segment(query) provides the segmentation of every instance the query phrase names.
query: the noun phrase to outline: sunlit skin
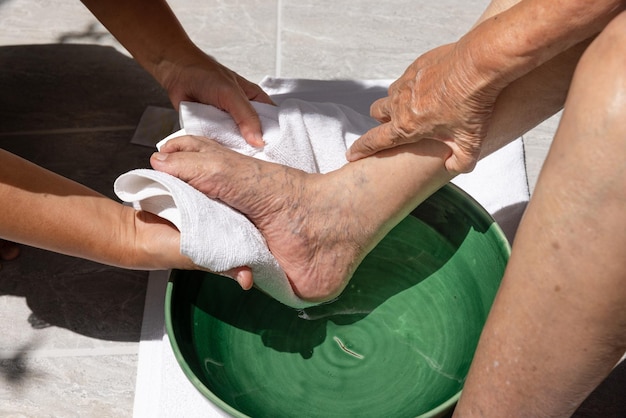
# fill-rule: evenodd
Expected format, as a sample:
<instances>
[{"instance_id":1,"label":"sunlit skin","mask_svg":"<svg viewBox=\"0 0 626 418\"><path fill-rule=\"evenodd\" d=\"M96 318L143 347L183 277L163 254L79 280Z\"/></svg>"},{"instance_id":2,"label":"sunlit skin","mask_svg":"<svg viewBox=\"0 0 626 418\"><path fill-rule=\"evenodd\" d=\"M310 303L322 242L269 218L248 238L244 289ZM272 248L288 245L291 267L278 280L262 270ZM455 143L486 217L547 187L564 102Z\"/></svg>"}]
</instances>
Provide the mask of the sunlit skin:
<instances>
[{"instance_id":1,"label":"sunlit skin","mask_svg":"<svg viewBox=\"0 0 626 418\"><path fill-rule=\"evenodd\" d=\"M455 44L443 46L420 56L390 90L390 96L372 105L372 115L383 123L362 137L347 155L353 162L329 176L309 175L258 161L221 149L207 138L180 138L151 158L153 167L184 179L208 195L221 200L243 212L258 226L301 297L314 299L339 292L345 285L355 265L388 228L448 178L471 169L479 158L496 150L566 105L563 118L528 209L518 231L510 263L481 339L455 417L568 416L609 372L626 349L626 266L621 261L626 250L625 194L626 106L626 44L624 4L618 1L555 1L526 0L518 2L495 2L479 23Z\"/></svg>"}]
</instances>

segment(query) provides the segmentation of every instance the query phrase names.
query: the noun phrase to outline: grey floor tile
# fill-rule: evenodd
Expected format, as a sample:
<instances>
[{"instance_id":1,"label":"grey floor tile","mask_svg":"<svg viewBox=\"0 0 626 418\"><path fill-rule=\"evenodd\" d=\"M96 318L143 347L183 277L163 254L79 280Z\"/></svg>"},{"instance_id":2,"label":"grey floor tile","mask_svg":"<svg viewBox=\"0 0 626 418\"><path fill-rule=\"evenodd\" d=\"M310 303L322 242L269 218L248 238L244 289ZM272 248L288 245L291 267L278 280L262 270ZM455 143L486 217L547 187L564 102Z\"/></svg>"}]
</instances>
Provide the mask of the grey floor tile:
<instances>
[{"instance_id":1,"label":"grey floor tile","mask_svg":"<svg viewBox=\"0 0 626 418\"><path fill-rule=\"evenodd\" d=\"M0 324L3 337L0 341L0 351L21 350L28 353L67 349L98 348L104 351L108 348L116 349L110 342L130 342L135 343L139 341L147 279L147 273L140 271L129 271L23 246L19 261L4 262L0 274L0 296L10 296L19 298L2 298L3 316L10 313L12 321Z\"/></svg>"},{"instance_id":2,"label":"grey floor tile","mask_svg":"<svg viewBox=\"0 0 626 418\"><path fill-rule=\"evenodd\" d=\"M276 53L278 22L278 0L261 0L223 1L214 0L204 1L173 0L169 3L191 38L199 47L225 65L251 81L258 82L266 75L275 75Z\"/></svg>"},{"instance_id":3,"label":"grey floor tile","mask_svg":"<svg viewBox=\"0 0 626 418\"><path fill-rule=\"evenodd\" d=\"M115 41L82 4L80 1L30 0L25 1L15 0L0 0L0 45L42 44L71 42L78 43L82 42L106 45L115 45Z\"/></svg>"},{"instance_id":4,"label":"grey floor tile","mask_svg":"<svg viewBox=\"0 0 626 418\"><path fill-rule=\"evenodd\" d=\"M149 157L154 149L129 143L134 130L104 131L56 134L52 133L46 133L26 135L0 135L0 147L59 174L84 184L101 193L113 199L117 199L113 191L113 182L120 174L135 168L149 168Z\"/></svg>"},{"instance_id":5,"label":"grey floor tile","mask_svg":"<svg viewBox=\"0 0 626 418\"><path fill-rule=\"evenodd\" d=\"M481 0L466 2L446 0L435 3L404 0L381 1L367 0L357 2L328 0L312 2L302 2L295 0L284 0L281 39L281 61L280 76L287 77L333 79L398 78L410 63L422 53L437 46L457 40L474 22L488 2Z\"/></svg>"},{"instance_id":6,"label":"grey floor tile","mask_svg":"<svg viewBox=\"0 0 626 418\"><path fill-rule=\"evenodd\" d=\"M157 83L131 59L111 47L92 45L58 44L36 45L0 46L0 92L0 133L26 132L58 129L95 129L120 127L133 130L147 105L171 106L167 96Z\"/></svg>"},{"instance_id":7,"label":"grey floor tile","mask_svg":"<svg viewBox=\"0 0 626 418\"><path fill-rule=\"evenodd\" d=\"M136 369L137 359L135 355L111 356L87 357L79 359L81 367L76 367L77 358L49 358L23 359L19 361L0 360L0 417L33 417L42 418L46 417L83 418L87 417L108 418L130 417L132 413L135 374L127 371Z\"/></svg>"}]
</instances>

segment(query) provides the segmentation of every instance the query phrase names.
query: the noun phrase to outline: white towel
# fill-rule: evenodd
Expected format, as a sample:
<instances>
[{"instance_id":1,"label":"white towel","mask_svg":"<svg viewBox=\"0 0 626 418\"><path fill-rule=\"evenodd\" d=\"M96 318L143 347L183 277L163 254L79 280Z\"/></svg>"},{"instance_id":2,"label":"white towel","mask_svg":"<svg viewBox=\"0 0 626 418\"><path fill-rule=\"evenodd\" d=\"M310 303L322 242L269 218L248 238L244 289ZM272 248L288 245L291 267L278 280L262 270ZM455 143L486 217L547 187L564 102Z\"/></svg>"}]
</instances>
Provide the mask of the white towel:
<instances>
[{"instance_id":1,"label":"white towel","mask_svg":"<svg viewBox=\"0 0 626 418\"><path fill-rule=\"evenodd\" d=\"M168 272L152 272L148 283L138 360L137 379L133 414L134 418L167 418L177 416L189 418L223 417L228 415L197 391L183 373L175 358L167 336L164 332L163 303ZM481 161L473 172L458 177L454 181L486 208L506 230L510 231L509 239L511 240L520 219L521 209L526 205L529 195L522 142L521 138ZM299 98L309 101L330 101L348 106L365 115L369 115L369 106L377 98L384 97L391 80L329 80L276 79L267 77L260 84L277 104L289 98Z\"/></svg>"},{"instance_id":2,"label":"white towel","mask_svg":"<svg viewBox=\"0 0 626 418\"><path fill-rule=\"evenodd\" d=\"M293 291L285 274L269 250L262 235L245 216L221 202L210 199L177 178L158 171L142 169L123 174L115 181L115 192L124 202L132 202L135 208L154 213L172 222L181 232L181 253L191 258L197 265L219 272L246 265L252 269L256 286L284 304L298 308L314 305L300 299ZM223 145L245 155L290 166L311 173L325 173L339 168L346 163L345 154L348 147L361 135L376 124L372 119L344 106L331 103L311 103L297 99L289 99L276 106L258 103L252 103L260 116L266 146L257 149L245 142L230 114L208 105L184 102L180 105L180 124L183 130L159 142L158 148L173 137L186 133L215 139Z\"/></svg>"}]
</instances>

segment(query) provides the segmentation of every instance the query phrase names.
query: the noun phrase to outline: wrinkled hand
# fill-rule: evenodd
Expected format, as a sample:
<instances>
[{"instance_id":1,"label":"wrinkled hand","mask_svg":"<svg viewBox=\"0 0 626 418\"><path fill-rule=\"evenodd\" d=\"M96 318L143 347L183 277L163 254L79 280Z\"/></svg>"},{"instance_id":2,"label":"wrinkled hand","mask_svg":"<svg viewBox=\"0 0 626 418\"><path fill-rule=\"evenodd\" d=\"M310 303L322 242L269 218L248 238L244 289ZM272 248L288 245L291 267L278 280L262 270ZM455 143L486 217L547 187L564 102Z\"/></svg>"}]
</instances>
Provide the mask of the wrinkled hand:
<instances>
[{"instance_id":1,"label":"wrinkled hand","mask_svg":"<svg viewBox=\"0 0 626 418\"><path fill-rule=\"evenodd\" d=\"M163 66L157 78L168 92L173 105L177 109L181 101L193 101L212 105L230 113L237 124L243 136L248 143L255 146L263 146L263 142L260 119L251 104L250 100L271 104L274 104L267 94L257 85L245 79L202 52L198 50L192 54L186 55L183 61Z\"/></svg>"},{"instance_id":2,"label":"wrinkled hand","mask_svg":"<svg viewBox=\"0 0 626 418\"><path fill-rule=\"evenodd\" d=\"M446 169L453 174L471 171L479 158L482 141L485 137L495 100L501 89L489 84L474 69L468 54L455 44L449 44L427 52L412 63L401 77L390 86L387 97L376 101L371 107L371 115L382 124L367 132L352 145L347 154L348 160L353 161L373 154L381 150L427 138L441 141L450 148L450 154L445 163Z\"/></svg>"}]
</instances>

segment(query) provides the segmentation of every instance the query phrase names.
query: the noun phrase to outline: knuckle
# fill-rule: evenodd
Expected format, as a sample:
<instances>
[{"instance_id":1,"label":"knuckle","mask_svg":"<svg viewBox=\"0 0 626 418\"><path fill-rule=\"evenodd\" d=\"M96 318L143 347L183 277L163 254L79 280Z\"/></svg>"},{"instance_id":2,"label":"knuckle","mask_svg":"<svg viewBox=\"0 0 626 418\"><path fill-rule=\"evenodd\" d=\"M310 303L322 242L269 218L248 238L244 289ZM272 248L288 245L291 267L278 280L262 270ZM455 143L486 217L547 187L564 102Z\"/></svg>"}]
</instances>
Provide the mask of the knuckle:
<instances>
[{"instance_id":1,"label":"knuckle","mask_svg":"<svg viewBox=\"0 0 626 418\"><path fill-rule=\"evenodd\" d=\"M397 145L408 142L409 138L415 135L416 130L413 125L409 125L402 123L404 124L393 124L391 130L391 134L388 139L390 145Z\"/></svg>"}]
</instances>

